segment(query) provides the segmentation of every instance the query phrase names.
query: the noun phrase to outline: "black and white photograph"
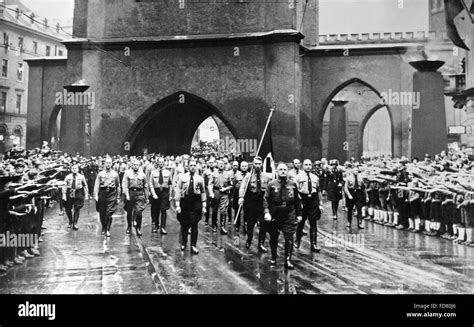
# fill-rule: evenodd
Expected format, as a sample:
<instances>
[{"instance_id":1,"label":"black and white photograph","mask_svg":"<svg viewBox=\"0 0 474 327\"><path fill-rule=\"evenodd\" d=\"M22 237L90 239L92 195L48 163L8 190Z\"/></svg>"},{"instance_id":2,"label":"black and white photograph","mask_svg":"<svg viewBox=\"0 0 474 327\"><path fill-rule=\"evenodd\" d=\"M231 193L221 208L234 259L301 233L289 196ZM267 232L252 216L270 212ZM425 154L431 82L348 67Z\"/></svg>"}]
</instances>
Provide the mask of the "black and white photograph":
<instances>
[{"instance_id":1,"label":"black and white photograph","mask_svg":"<svg viewBox=\"0 0 474 327\"><path fill-rule=\"evenodd\" d=\"M457 326L460 319L474 326L474 0L0 0L0 304L0 327L72 322L77 315L82 322L88 310L73 303L87 304L104 319L120 317L121 310L135 311L144 301L163 318L182 299L192 307L226 300L227 319L247 317L249 309L258 315L262 294L276 311L278 301L305 298L305 315L318 306L318 317L329 315L324 306L353 307L351 312L370 311L364 300L386 309L384 321L403 321L420 326L434 321ZM370 315L348 314L352 322L369 322Z\"/></svg>"}]
</instances>

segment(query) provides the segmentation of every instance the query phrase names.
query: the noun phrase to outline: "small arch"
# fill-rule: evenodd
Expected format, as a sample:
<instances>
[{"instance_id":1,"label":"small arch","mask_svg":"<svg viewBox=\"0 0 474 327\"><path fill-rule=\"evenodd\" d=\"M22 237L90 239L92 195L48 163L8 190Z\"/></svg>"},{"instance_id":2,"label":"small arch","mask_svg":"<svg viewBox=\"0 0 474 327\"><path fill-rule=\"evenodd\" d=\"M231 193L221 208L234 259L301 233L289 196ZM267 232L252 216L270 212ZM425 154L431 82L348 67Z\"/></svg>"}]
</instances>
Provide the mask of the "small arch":
<instances>
[{"instance_id":1,"label":"small arch","mask_svg":"<svg viewBox=\"0 0 474 327\"><path fill-rule=\"evenodd\" d=\"M363 119L360 126L359 137L359 147L358 151L359 155L359 159L362 156L363 152L363 146L364 132L367 124L370 119L377 111L381 109L386 108L387 111L390 119L391 137L391 154L393 157L394 149L394 126L393 121L392 114L387 105L382 104L378 104L369 111Z\"/></svg>"},{"instance_id":2,"label":"small arch","mask_svg":"<svg viewBox=\"0 0 474 327\"><path fill-rule=\"evenodd\" d=\"M370 84L358 78L352 78L341 84L334 89L326 99L324 103L323 104L323 109L320 113L320 117L318 117L319 121L322 122L324 118L325 112L326 112L328 108L330 103L337 94L345 88L351 84L355 83L359 83L367 87L373 91L378 97L382 99L382 96L380 92L374 87Z\"/></svg>"}]
</instances>

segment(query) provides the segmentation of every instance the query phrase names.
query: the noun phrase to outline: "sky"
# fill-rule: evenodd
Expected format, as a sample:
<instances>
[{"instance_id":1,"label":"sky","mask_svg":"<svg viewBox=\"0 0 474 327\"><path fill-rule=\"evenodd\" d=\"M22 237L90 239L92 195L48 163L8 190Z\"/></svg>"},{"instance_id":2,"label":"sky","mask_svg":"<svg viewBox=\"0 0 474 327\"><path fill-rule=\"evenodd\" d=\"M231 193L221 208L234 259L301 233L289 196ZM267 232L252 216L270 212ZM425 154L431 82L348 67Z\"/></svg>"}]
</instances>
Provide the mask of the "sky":
<instances>
[{"instance_id":1,"label":"sky","mask_svg":"<svg viewBox=\"0 0 474 327\"><path fill-rule=\"evenodd\" d=\"M369 32L390 32L419 31L428 30L428 0L320 0L320 34L356 33ZM23 3L29 7L36 13L43 17L64 19L68 18L72 19L74 4L74 0L22 0Z\"/></svg>"},{"instance_id":2,"label":"sky","mask_svg":"<svg viewBox=\"0 0 474 327\"><path fill-rule=\"evenodd\" d=\"M53 18L59 18L63 19L67 18L72 19L73 15L74 4L74 0L21 0L24 4L37 14L42 17Z\"/></svg>"},{"instance_id":3,"label":"sky","mask_svg":"<svg viewBox=\"0 0 474 327\"><path fill-rule=\"evenodd\" d=\"M428 30L428 10L428 0L320 0L320 34L337 34L371 32L389 32L424 31Z\"/></svg>"}]
</instances>

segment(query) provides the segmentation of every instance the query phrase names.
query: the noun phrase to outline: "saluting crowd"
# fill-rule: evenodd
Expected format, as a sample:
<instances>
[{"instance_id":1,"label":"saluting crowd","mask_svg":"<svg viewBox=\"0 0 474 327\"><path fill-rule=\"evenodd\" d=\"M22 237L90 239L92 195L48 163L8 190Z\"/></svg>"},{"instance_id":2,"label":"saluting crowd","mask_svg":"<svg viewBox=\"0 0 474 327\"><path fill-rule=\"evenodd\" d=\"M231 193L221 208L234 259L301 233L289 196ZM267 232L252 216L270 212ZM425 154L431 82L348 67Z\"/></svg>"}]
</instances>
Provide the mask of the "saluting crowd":
<instances>
[{"instance_id":1,"label":"saluting crowd","mask_svg":"<svg viewBox=\"0 0 474 327\"><path fill-rule=\"evenodd\" d=\"M86 158L50 150L46 141L42 148L28 151L16 147L0 162L1 190L0 234L11 233L36 234L41 243L45 209L53 202L58 203L60 215L67 215L67 230L78 230L81 209L89 198L94 199L104 237L112 237L113 217L122 202L126 214L127 228L125 233L142 236L143 213L149 203L152 233L167 234L168 212L173 207L181 227L180 246L182 251L186 251L189 242L191 253L198 254L198 224L202 219L211 232L227 235L232 228L235 235L246 234L245 248L249 249L253 245L254 229L258 228L256 247L261 254L269 251L265 248L268 233L271 258L270 265L276 265L278 240L281 232L284 239L284 267L293 270L292 257L293 249L301 247L303 236L308 235L311 251L318 254L318 224L326 201L330 202L330 219L338 220L341 212L345 213L347 228L364 229L364 220L407 231L445 238L467 246L474 246L474 174L473 163L466 154L459 152L442 153L431 158L427 154L423 160L394 159L387 157L363 158L359 161L353 159L345 163L323 159L316 161L294 159L291 164L279 163L276 167L257 155L251 162L243 161L241 155L194 151L192 155L170 156L151 154L136 157L122 156L110 156ZM0 272L40 254L38 244L26 247L0 248Z\"/></svg>"}]
</instances>

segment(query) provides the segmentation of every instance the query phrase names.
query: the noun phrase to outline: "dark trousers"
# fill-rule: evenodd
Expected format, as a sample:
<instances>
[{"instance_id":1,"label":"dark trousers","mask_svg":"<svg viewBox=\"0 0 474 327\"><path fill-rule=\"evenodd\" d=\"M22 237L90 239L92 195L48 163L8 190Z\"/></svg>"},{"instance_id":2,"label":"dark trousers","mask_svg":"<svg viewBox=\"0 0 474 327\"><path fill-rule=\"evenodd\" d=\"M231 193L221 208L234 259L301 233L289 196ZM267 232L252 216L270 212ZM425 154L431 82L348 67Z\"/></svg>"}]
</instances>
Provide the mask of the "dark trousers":
<instances>
[{"instance_id":1,"label":"dark trousers","mask_svg":"<svg viewBox=\"0 0 474 327\"><path fill-rule=\"evenodd\" d=\"M253 238L253 234L254 228L257 222L259 222L259 232L258 239L259 243L263 245L265 241L266 235L269 231L269 227L268 223L263 220L264 213L263 208L263 195L255 193L256 194L251 193L245 200L244 205L244 220L247 225L247 243L251 245Z\"/></svg>"},{"instance_id":2,"label":"dark trousers","mask_svg":"<svg viewBox=\"0 0 474 327\"><path fill-rule=\"evenodd\" d=\"M135 222L138 229L141 229L142 221L142 211L146 209L146 204L145 195L143 190L134 191L129 189L130 200L126 201L127 221L129 229L132 225L132 222Z\"/></svg>"},{"instance_id":3,"label":"dark trousers","mask_svg":"<svg viewBox=\"0 0 474 327\"><path fill-rule=\"evenodd\" d=\"M170 206L169 199L169 190L166 188L161 189L155 188L155 192L158 196L157 200L151 197L151 211L152 221L155 225L156 228L166 228L167 212L167 208L168 210ZM161 224L160 221L160 213L161 215Z\"/></svg>"},{"instance_id":4,"label":"dark trousers","mask_svg":"<svg viewBox=\"0 0 474 327\"><path fill-rule=\"evenodd\" d=\"M271 256L274 261L277 256L278 241L280 230L282 230L284 237L284 242L285 260L290 260L293 252L294 244L294 233L290 231L283 228L276 226L278 225L274 222L267 223L267 228L270 235L270 244Z\"/></svg>"},{"instance_id":5,"label":"dark trousers","mask_svg":"<svg viewBox=\"0 0 474 327\"><path fill-rule=\"evenodd\" d=\"M354 206L356 207L357 215L357 222L360 223L362 218L362 210L363 202L355 196L353 194L353 198L352 200L346 197L346 206L348 210L347 215L347 219L349 223L352 223L352 218Z\"/></svg>"},{"instance_id":6,"label":"dark trousers","mask_svg":"<svg viewBox=\"0 0 474 327\"><path fill-rule=\"evenodd\" d=\"M75 195L75 197L71 198L70 195L70 189L67 190L65 205L65 209L69 222L70 225L77 224L79 217L80 213L80 209L83 207L84 203L84 189L76 190ZM74 213L73 211L74 208Z\"/></svg>"},{"instance_id":7,"label":"dark trousers","mask_svg":"<svg viewBox=\"0 0 474 327\"><path fill-rule=\"evenodd\" d=\"M229 195L224 193L222 193L219 191L215 191L214 193L214 197L211 204L212 206L212 225L213 227L217 226L217 216L219 211L220 219L220 226L225 227L226 221L226 215L228 214L229 202Z\"/></svg>"},{"instance_id":8,"label":"dark trousers","mask_svg":"<svg viewBox=\"0 0 474 327\"><path fill-rule=\"evenodd\" d=\"M187 245L188 237L188 232L190 228L191 230L191 246L195 246L197 245L198 231L198 222L192 222L194 223L186 222L182 222L181 225L181 229L182 245L186 246Z\"/></svg>"},{"instance_id":9,"label":"dark trousers","mask_svg":"<svg viewBox=\"0 0 474 327\"><path fill-rule=\"evenodd\" d=\"M117 193L115 189L101 189L100 191L99 189L97 208L99 215L102 227L102 231L109 230L109 232L112 222L112 217L115 212L117 204Z\"/></svg>"},{"instance_id":10,"label":"dark trousers","mask_svg":"<svg viewBox=\"0 0 474 327\"><path fill-rule=\"evenodd\" d=\"M332 200L331 202L331 206L333 214L333 216L336 216L337 214L338 209L340 200L338 199L336 200Z\"/></svg>"},{"instance_id":11,"label":"dark trousers","mask_svg":"<svg viewBox=\"0 0 474 327\"><path fill-rule=\"evenodd\" d=\"M311 244L316 244L317 238L317 222L321 216L321 212L319 206L319 199L317 198L317 194L311 197L307 197L309 196L301 193L303 211L302 209L302 221L298 224L296 234L296 239L300 242L303 235L303 230L307 219L310 224L310 238Z\"/></svg>"}]
</instances>

